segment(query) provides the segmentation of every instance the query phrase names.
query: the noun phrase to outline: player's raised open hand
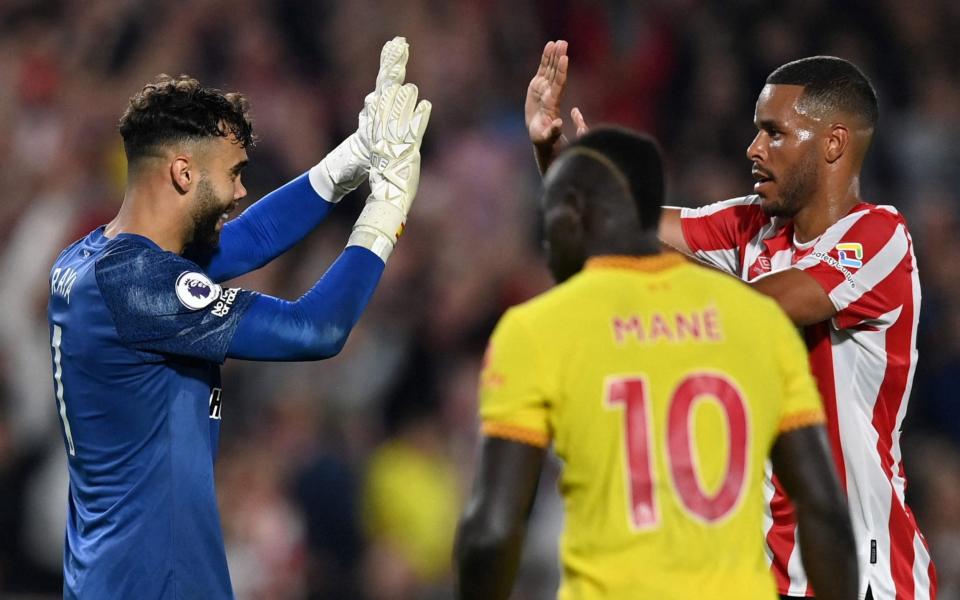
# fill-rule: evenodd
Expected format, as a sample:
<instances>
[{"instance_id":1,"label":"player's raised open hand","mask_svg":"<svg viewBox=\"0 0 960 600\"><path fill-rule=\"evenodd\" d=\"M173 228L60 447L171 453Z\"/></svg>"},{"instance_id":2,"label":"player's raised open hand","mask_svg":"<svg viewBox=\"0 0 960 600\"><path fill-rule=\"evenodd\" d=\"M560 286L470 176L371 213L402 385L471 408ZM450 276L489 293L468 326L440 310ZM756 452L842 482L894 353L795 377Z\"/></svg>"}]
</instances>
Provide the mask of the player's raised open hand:
<instances>
[{"instance_id":1,"label":"player's raised open hand","mask_svg":"<svg viewBox=\"0 0 960 600\"><path fill-rule=\"evenodd\" d=\"M379 72L377 76L375 89L364 98L364 107L359 116L359 122L358 133L365 149L368 153L371 146L371 130L373 126L373 115L376 110L382 91L390 86L403 85L406 73L406 65L409 55L409 45L404 37L397 36L384 45L381 52Z\"/></svg>"},{"instance_id":2,"label":"player's raised open hand","mask_svg":"<svg viewBox=\"0 0 960 600\"><path fill-rule=\"evenodd\" d=\"M525 103L525 120L532 144L551 146L559 139L563 123L560 111L560 107L565 89L568 69L567 42L563 40L548 42L545 47L537 70L528 87Z\"/></svg>"},{"instance_id":3,"label":"player's raised open hand","mask_svg":"<svg viewBox=\"0 0 960 600\"><path fill-rule=\"evenodd\" d=\"M432 106L428 100L418 101L418 87L410 83L401 86L395 85L384 89L374 118L371 141L371 160L370 183L373 195L377 200L390 202L407 214L416 193L419 179L420 149Z\"/></svg>"},{"instance_id":4,"label":"player's raised open hand","mask_svg":"<svg viewBox=\"0 0 960 600\"><path fill-rule=\"evenodd\" d=\"M361 184L367 176L370 164L371 132L373 125L373 116L383 90L403 83L409 54L409 47L405 38L398 35L384 45L381 52L379 69L374 90L365 97L364 106L358 117L358 129L321 161L318 175L328 179L317 186L321 189L331 188L324 197L334 203Z\"/></svg>"},{"instance_id":5,"label":"player's raised open hand","mask_svg":"<svg viewBox=\"0 0 960 600\"><path fill-rule=\"evenodd\" d=\"M403 230L407 216L418 188L420 165L420 149L433 105L427 100L418 101L418 88L413 83L392 85L382 90L376 107L372 115L370 184L372 192L355 226L348 245L365 246L386 260Z\"/></svg>"}]
</instances>

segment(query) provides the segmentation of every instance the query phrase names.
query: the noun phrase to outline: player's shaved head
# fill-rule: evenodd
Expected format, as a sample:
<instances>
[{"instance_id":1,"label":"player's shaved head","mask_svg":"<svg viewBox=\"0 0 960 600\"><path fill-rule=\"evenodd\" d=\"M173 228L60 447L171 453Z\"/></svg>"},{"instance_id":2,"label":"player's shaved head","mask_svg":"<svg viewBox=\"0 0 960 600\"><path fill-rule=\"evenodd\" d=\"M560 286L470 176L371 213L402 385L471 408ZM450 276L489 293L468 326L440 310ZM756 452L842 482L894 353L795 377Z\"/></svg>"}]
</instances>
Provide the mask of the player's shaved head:
<instances>
[{"instance_id":1,"label":"player's shaved head","mask_svg":"<svg viewBox=\"0 0 960 600\"><path fill-rule=\"evenodd\" d=\"M873 129L879 117L878 101L876 92L870 81L857 66L843 59L830 56L813 56L787 63L778 68L768 76L766 83L773 85L794 85L803 86L804 90L800 98L800 106L812 115L823 116L841 113L859 118L864 126Z\"/></svg>"},{"instance_id":2,"label":"player's shaved head","mask_svg":"<svg viewBox=\"0 0 960 600\"><path fill-rule=\"evenodd\" d=\"M619 212L622 218L625 212L636 220L638 217L629 182L623 172L604 154L587 147L571 147L558 158L556 168L549 171L545 179L545 188L556 196L575 196L582 201L579 208L593 212Z\"/></svg>"},{"instance_id":3,"label":"player's shaved head","mask_svg":"<svg viewBox=\"0 0 960 600\"><path fill-rule=\"evenodd\" d=\"M592 151L608 160L610 170L617 172L611 177L624 181L627 186L627 192L635 205L641 228L648 231L657 229L664 198L663 162L658 144L652 137L623 128L605 127L595 129L576 140L569 148L567 152Z\"/></svg>"},{"instance_id":4,"label":"player's shaved head","mask_svg":"<svg viewBox=\"0 0 960 600\"><path fill-rule=\"evenodd\" d=\"M625 129L607 127L594 129L569 146L549 169L544 179L543 209L545 242L550 267L557 281L563 281L580 270L588 256L604 254L642 255L658 251L659 247L656 237L664 194L662 161L658 145L651 137Z\"/></svg>"}]
</instances>

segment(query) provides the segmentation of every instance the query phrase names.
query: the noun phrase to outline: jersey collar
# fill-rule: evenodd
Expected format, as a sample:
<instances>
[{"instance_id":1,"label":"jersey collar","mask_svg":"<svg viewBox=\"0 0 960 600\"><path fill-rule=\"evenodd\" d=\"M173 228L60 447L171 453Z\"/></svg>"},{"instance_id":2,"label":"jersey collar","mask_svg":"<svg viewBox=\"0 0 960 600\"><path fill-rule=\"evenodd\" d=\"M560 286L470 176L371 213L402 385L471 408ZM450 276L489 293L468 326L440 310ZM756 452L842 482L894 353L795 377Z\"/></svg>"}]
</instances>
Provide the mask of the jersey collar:
<instances>
[{"instance_id":1,"label":"jersey collar","mask_svg":"<svg viewBox=\"0 0 960 600\"><path fill-rule=\"evenodd\" d=\"M585 269L611 268L620 269L626 269L647 272L656 272L668 269L687 262L683 256L675 252L666 252L648 256L616 255L606 255L590 257L586 262Z\"/></svg>"}]
</instances>

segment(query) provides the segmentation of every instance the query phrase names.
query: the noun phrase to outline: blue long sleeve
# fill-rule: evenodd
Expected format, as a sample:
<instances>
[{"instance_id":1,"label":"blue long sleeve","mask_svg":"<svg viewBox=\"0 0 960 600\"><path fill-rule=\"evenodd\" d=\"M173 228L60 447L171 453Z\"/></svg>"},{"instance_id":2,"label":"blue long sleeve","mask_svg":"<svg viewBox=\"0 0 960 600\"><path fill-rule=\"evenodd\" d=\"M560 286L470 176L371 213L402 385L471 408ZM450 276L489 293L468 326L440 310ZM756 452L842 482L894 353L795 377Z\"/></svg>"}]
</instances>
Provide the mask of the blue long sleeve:
<instances>
[{"instance_id":1,"label":"blue long sleeve","mask_svg":"<svg viewBox=\"0 0 960 600\"><path fill-rule=\"evenodd\" d=\"M367 249L354 246L346 249L311 290L294 303L257 293L241 318L227 351L227 357L255 360L286 361L315 360L335 356L342 348L350 332L367 305L382 274L385 265L381 259Z\"/></svg>"},{"instance_id":2,"label":"blue long sleeve","mask_svg":"<svg viewBox=\"0 0 960 600\"><path fill-rule=\"evenodd\" d=\"M265 196L223 227L219 247L211 253L200 256L191 256L215 282L222 282L260 268L292 247L323 221L335 205L321 197L314 189L305 173Z\"/></svg>"}]
</instances>

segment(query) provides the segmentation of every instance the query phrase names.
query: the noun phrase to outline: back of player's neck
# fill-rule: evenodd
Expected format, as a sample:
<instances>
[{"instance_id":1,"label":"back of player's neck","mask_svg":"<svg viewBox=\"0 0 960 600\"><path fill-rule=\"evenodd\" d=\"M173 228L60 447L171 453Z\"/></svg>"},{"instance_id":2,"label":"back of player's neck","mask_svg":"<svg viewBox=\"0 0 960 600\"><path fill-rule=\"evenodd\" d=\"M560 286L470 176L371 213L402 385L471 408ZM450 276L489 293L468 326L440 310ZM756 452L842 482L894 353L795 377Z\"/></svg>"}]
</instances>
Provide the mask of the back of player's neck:
<instances>
[{"instance_id":1,"label":"back of player's neck","mask_svg":"<svg viewBox=\"0 0 960 600\"><path fill-rule=\"evenodd\" d=\"M112 238L122 234L132 234L144 237L155 243L162 249L178 254L183 251L184 245L180 235L172 231L166 231L161 227L157 227L155 222L151 224L149 219L145 219L142 215L135 214L125 204L115 218L104 227L104 237Z\"/></svg>"},{"instance_id":2,"label":"back of player's neck","mask_svg":"<svg viewBox=\"0 0 960 600\"><path fill-rule=\"evenodd\" d=\"M661 244L655 234L644 232L638 235L634 233L627 235L610 234L593 241L588 248L588 256L647 256L659 254L661 250Z\"/></svg>"}]
</instances>

